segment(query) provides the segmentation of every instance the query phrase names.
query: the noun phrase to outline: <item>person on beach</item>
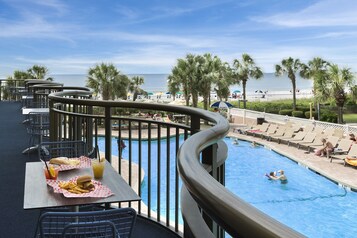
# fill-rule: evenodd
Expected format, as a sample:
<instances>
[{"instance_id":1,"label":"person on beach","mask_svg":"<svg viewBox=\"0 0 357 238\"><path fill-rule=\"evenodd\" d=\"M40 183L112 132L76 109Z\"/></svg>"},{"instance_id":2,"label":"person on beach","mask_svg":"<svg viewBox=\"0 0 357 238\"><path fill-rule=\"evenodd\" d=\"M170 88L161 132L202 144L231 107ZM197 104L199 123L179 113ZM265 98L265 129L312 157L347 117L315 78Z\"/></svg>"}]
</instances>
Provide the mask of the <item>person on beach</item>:
<instances>
[{"instance_id":1,"label":"person on beach","mask_svg":"<svg viewBox=\"0 0 357 238\"><path fill-rule=\"evenodd\" d=\"M324 138L321 140L323 144L321 148L320 149L316 149L315 151L315 155L320 156L327 156L334 151L334 147L331 142L328 141Z\"/></svg>"},{"instance_id":2,"label":"person on beach","mask_svg":"<svg viewBox=\"0 0 357 238\"><path fill-rule=\"evenodd\" d=\"M349 134L349 139L355 142L356 142L356 139L354 134L352 133Z\"/></svg>"}]
</instances>

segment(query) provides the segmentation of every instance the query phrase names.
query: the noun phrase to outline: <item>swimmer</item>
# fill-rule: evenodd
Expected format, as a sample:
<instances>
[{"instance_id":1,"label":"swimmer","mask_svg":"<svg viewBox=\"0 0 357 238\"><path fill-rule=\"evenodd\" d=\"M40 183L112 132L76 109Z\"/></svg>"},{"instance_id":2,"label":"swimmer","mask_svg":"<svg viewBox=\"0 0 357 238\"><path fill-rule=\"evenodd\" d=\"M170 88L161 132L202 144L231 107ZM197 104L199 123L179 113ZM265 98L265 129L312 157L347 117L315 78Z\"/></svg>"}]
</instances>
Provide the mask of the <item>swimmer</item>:
<instances>
[{"instance_id":1,"label":"swimmer","mask_svg":"<svg viewBox=\"0 0 357 238\"><path fill-rule=\"evenodd\" d=\"M286 177L284 172L283 170L279 170L278 173L281 175L277 176L275 173L275 176L271 176L270 174L268 175L269 179L276 180L280 180L282 184L283 183L287 183L287 177Z\"/></svg>"},{"instance_id":2,"label":"swimmer","mask_svg":"<svg viewBox=\"0 0 357 238\"><path fill-rule=\"evenodd\" d=\"M257 145L258 144L254 141L252 141L251 145L252 147L256 147Z\"/></svg>"},{"instance_id":3,"label":"swimmer","mask_svg":"<svg viewBox=\"0 0 357 238\"><path fill-rule=\"evenodd\" d=\"M235 138L232 143L232 144L237 145L239 145L238 139L236 138Z\"/></svg>"},{"instance_id":4,"label":"swimmer","mask_svg":"<svg viewBox=\"0 0 357 238\"><path fill-rule=\"evenodd\" d=\"M267 175L268 179L272 180L273 178L275 181L276 177L277 179L276 172L270 172L269 174L265 174L266 177Z\"/></svg>"}]
</instances>

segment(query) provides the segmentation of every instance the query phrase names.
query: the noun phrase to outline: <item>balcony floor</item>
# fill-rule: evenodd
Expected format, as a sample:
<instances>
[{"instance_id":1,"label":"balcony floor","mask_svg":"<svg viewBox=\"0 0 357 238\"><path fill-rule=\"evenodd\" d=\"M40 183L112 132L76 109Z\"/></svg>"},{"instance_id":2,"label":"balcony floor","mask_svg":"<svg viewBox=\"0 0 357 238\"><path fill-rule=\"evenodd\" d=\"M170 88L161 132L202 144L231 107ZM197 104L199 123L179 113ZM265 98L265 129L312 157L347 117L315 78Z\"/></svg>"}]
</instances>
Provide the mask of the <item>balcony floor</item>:
<instances>
[{"instance_id":1,"label":"balcony floor","mask_svg":"<svg viewBox=\"0 0 357 238\"><path fill-rule=\"evenodd\" d=\"M1 181L0 192L1 196L0 203L0 211L1 215L0 224L0 237L14 238L23 237L33 237L40 211L38 210L23 210L24 187L25 167L26 162L38 161L36 154L30 156L22 154L23 149L28 147L29 137L26 132L25 125L21 124L25 117L21 113L21 103L17 102L0 102L0 159L1 163L0 170L0 183ZM165 228L151 221L139 216L135 227L133 237L180 237Z\"/></svg>"}]
</instances>

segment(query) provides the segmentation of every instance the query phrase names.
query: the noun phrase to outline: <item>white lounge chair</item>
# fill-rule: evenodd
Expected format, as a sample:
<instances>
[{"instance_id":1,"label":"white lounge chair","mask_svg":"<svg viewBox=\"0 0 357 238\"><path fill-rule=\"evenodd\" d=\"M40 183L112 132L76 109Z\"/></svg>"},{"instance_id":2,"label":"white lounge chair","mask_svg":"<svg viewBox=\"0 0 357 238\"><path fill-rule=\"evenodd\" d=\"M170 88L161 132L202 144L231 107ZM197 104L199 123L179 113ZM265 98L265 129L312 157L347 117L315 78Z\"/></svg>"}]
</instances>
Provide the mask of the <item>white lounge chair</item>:
<instances>
[{"instance_id":1,"label":"white lounge chair","mask_svg":"<svg viewBox=\"0 0 357 238\"><path fill-rule=\"evenodd\" d=\"M315 139L316 137L316 133L312 132L308 132L305 136L302 141L297 141L299 142L294 141L290 142L292 143L290 144L297 145L298 149L299 149L301 145L308 143L312 143Z\"/></svg>"},{"instance_id":2,"label":"white lounge chair","mask_svg":"<svg viewBox=\"0 0 357 238\"><path fill-rule=\"evenodd\" d=\"M288 146L289 146L291 142L298 142L303 140L307 133L308 132L302 131L298 131L300 132L296 133L294 137L289 139L283 140L281 141L286 142L287 142Z\"/></svg>"},{"instance_id":3,"label":"white lounge chair","mask_svg":"<svg viewBox=\"0 0 357 238\"><path fill-rule=\"evenodd\" d=\"M334 150L334 151L330 156L330 162L332 162L332 159L344 159L346 156L346 154L349 154L350 150L352 147L353 141L349 139L345 138L339 141L337 146Z\"/></svg>"}]
</instances>

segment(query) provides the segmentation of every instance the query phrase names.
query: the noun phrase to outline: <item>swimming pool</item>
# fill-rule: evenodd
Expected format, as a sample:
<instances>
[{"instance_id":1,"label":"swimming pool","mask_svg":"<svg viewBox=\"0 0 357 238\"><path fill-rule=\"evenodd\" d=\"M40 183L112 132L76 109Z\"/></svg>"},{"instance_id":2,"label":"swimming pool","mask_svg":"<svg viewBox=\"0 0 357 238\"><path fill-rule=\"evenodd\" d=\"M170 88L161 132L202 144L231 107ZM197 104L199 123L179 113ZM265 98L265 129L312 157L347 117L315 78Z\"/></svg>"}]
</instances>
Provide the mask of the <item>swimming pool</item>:
<instances>
[{"instance_id":1,"label":"swimming pool","mask_svg":"<svg viewBox=\"0 0 357 238\"><path fill-rule=\"evenodd\" d=\"M355 237L357 233L357 227L353 225L357 217L357 211L354 206L357 204L357 193L349 191L310 170L303 167L281 155L261 146L252 148L249 142L239 141L239 146L233 145L230 138L226 138L225 141L229 147L228 157L226 164L226 187L241 198L272 217L294 229L309 237ZM288 184L282 184L278 181L274 181L268 180L265 174L271 171L275 171L283 168L288 178ZM142 196L143 202L147 202L146 178L145 177L142 189ZM151 191L153 210L156 210L156 191ZM161 185L161 201L165 201L166 192L163 184ZM174 178L175 166L172 162L170 165L170 177ZM116 150L116 140L113 138L113 154ZM104 148L104 139L99 141L100 148ZM128 154L128 150L123 150L123 157L127 158ZM145 160L143 160L143 168L147 172L147 165ZM163 204L160 210L163 217L165 213ZM134 163L136 156L135 157L136 150L132 150ZM162 158L166 158L166 151L162 151ZM170 151L174 159L174 148ZM162 147L163 150L166 145L166 139ZM166 166L164 159L161 166ZM156 179L152 179L152 183L156 183ZM135 140L132 145L135 149ZM143 155L148 153L143 151ZM152 151L153 156L156 151ZM157 188L152 184L152 188ZM170 188L175 188L172 184ZM156 140L151 143L157 143ZM155 168L156 164L151 167Z\"/></svg>"}]
</instances>

